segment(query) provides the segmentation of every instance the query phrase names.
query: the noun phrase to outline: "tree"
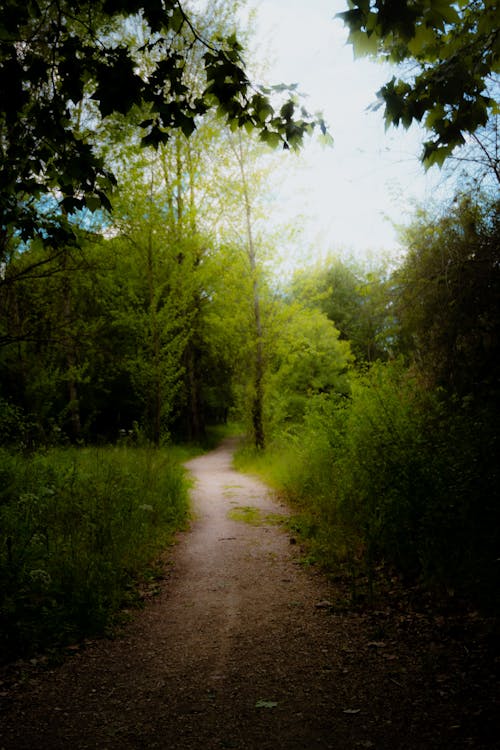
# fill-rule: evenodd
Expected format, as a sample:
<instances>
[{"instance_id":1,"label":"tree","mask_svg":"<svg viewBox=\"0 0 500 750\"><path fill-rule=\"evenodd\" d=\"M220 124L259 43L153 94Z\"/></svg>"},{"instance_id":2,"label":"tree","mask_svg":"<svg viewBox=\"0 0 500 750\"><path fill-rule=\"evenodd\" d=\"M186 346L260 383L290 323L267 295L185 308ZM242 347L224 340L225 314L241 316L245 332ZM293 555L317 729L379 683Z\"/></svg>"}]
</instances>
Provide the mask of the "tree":
<instances>
[{"instance_id":1,"label":"tree","mask_svg":"<svg viewBox=\"0 0 500 750\"><path fill-rule=\"evenodd\" d=\"M36 1L3 0L0 4L0 94L3 103L0 115L0 157L2 164L0 183L0 260L4 256L13 237L20 235L24 241L36 235L58 247L74 234L68 216L80 209L110 209L110 194L116 181L112 169L95 147L93 135L101 121L117 114L133 118L142 145L156 148L167 141L176 130L189 136L196 128L199 118L209 110L217 111L232 127L254 128L267 143L295 149L316 124L325 129L322 118L313 118L299 105L294 91L281 86L270 89L252 85L246 73L242 47L233 32L213 41L197 32L195 14L185 10L180 0L126 0ZM193 86L186 60L192 50L197 50L202 61L203 86ZM127 28L138 19L143 29L143 43L122 42Z\"/></svg>"},{"instance_id":2,"label":"tree","mask_svg":"<svg viewBox=\"0 0 500 750\"><path fill-rule=\"evenodd\" d=\"M258 449L263 449L265 445L263 414L264 380L264 349L262 316L261 293L259 281L258 256L258 248L254 233L254 208L249 184L248 165L248 148L244 147L243 139L240 132L238 137L230 141L237 165L240 180L242 205L244 216L244 227L245 247L249 265L251 284L251 295L253 310L254 353L253 372L254 376L252 405L251 410L253 431L255 444Z\"/></svg>"},{"instance_id":3,"label":"tree","mask_svg":"<svg viewBox=\"0 0 500 750\"><path fill-rule=\"evenodd\" d=\"M64 262L57 273L44 273L52 251L39 241L30 243L30 247L13 259L8 270L16 279L16 284L6 284L0 291L0 311L3 333L2 337L0 390L5 398L22 410L30 423L28 441L50 440L50 432L62 430L75 441L82 437L89 416L88 395L90 377L93 391L98 389L99 378L96 374L99 357L95 343L102 335L101 301L93 294L96 270L94 259L96 240L90 235L82 235L79 239L80 248L66 248L62 255Z\"/></svg>"},{"instance_id":4,"label":"tree","mask_svg":"<svg viewBox=\"0 0 500 750\"><path fill-rule=\"evenodd\" d=\"M441 216L433 217L422 211L406 232L405 240L409 249L403 264L393 275L395 313L401 323L401 346L413 359L429 386L442 388L449 395L465 399L473 399L484 405L498 401L499 365L500 283L499 246L500 216L498 202L472 202L469 196L463 196Z\"/></svg>"},{"instance_id":5,"label":"tree","mask_svg":"<svg viewBox=\"0 0 500 750\"><path fill-rule=\"evenodd\" d=\"M498 88L499 59L500 9L496 0L401 0L348 0L349 10L339 14L350 30L349 39L357 55L372 54L394 63L406 65L406 76L398 80L394 77L378 92L379 106L384 106L386 125L409 127L413 121L422 122L433 136L424 145L422 159L425 165L442 164L455 148L464 144L467 137L486 125L489 119L499 114L495 93Z\"/></svg>"},{"instance_id":6,"label":"tree","mask_svg":"<svg viewBox=\"0 0 500 750\"><path fill-rule=\"evenodd\" d=\"M274 432L282 433L288 429L300 428L307 410L311 407L316 398L334 398L339 395L348 395L349 389L347 370L353 359L348 342L339 340L339 332L325 315L317 309L308 309L296 303L284 306L281 312L281 326L275 343L266 392L266 413Z\"/></svg>"},{"instance_id":7,"label":"tree","mask_svg":"<svg viewBox=\"0 0 500 750\"><path fill-rule=\"evenodd\" d=\"M387 306L388 300L385 278L385 271L383 267L370 271L353 261L346 261L331 255L317 265L296 272L288 289L290 299L298 301L304 306L321 310L339 331L341 339L349 341L352 351L358 362L370 362L387 356L388 344L387 340L390 317Z\"/></svg>"},{"instance_id":8,"label":"tree","mask_svg":"<svg viewBox=\"0 0 500 750\"><path fill-rule=\"evenodd\" d=\"M454 151L447 160L445 166L445 175L453 176L458 183L468 185L471 192L475 192L479 190L483 192L491 192L492 196L497 193L500 180L500 122L498 116L489 120L486 126L480 128L466 138L466 142L461 148Z\"/></svg>"}]
</instances>

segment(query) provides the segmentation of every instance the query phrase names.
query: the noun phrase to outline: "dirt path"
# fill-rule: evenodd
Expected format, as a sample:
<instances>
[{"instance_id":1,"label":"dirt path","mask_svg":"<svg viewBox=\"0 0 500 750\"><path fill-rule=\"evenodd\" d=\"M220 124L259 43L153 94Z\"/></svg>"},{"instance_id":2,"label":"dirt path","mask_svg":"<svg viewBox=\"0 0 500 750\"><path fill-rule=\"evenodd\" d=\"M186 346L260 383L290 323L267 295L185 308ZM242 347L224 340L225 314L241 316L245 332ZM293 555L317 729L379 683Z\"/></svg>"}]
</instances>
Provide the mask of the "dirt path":
<instances>
[{"instance_id":1,"label":"dirt path","mask_svg":"<svg viewBox=\"0 0 500 750\"><path fill-rule=\"evenodd\" d=\"M439 694L414 655L412 638L386 643L377 638L373 618L327 606L334 594L319 575L306 571L300 563L298 550L275 520L287 510L275 502L262 484L231 469L231 442L227 442L216 451L191 461L188 466L198 482L193 495L196 517L190 531L182 535L173 555L173 568L160 592L117 640L92 642L57 669L28 673L25 684L19 684L1 716L0 750L116 749L149 748L199 750L231 748L265 749L356 748L413 748L482 747L466 732L456 736L460 718L444 714L445 726L439 725Z\"/></svg>"}]
</instances>

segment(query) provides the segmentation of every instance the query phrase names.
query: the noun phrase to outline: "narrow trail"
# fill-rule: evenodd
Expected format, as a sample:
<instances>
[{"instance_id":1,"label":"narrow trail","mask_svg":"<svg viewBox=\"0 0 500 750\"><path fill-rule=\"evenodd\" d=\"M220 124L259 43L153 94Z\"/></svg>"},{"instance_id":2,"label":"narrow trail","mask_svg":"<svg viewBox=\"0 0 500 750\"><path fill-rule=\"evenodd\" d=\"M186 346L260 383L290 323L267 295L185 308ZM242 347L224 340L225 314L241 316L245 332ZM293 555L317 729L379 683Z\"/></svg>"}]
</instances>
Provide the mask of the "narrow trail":
<instances>
[{"instance_id":1,"label":"narrow trail","mask_svg":"<svg viewBox=\"0 0 500 750\"><path fill-rule=\"evenodd\" d=\"M260 482L231 469L232 442L228 441L216 450L187 464L197 482L193 494L195 519L189 531L182 534L173 552L173 566L159 593L115 641L102 640L91 643L61 666L30 676L0 716L0 750L127 749L150 748L189 750L236 748L240 749L379 748L412 748L447 747L429 742L427 702L404 643L398 646L397 659L381 660L369 641L374 638L361 615L333 610L324 603L332 595L322 577L302 568L297 548L275 520L286 512Z\"/></svg>"}]
</instances>

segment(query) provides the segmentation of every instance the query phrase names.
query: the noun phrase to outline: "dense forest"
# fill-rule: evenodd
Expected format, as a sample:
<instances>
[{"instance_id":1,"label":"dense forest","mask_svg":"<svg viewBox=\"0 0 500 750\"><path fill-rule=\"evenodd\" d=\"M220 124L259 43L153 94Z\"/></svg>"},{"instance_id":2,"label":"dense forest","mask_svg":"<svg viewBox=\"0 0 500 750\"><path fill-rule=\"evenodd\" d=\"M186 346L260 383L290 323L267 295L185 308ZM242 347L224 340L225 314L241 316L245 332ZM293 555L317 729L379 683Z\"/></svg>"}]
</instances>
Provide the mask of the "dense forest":
<instances>
[{"instance_id":1,"label":"dense forest","mask_svg":"<svg viewBox=\"0 0 500 750\"><path fill-rule=\"evenodd\" d=\"M441 7L442 15L419 26L418 18L386 18L380 29L362 18L362 2L345 13L355 45L369 39L368 52L417 61L423 72L413 90L394 80L385 90L386 117L395 124L423 118L434 136L422 155L427 164L448 160L453 194L445 205L419 209L401 235L402 258L368 267L337 254L281 278L272 259L277 240L266 228L270 203L267 178L276 160L288 157L270 146L298 147L309 133L327 131L322 119L310 117L287 87L251 88L233 28L236 7L213 0L201 16L174 3L105 2L68 4L47 2L3 4L1 51L2 98L10 103L0 115L2 161L0 251L0 637L3 658L106 628L138 576L155 576L146 566L188 517L187 482L179 461L195 445L208 446L214 426L232 424L247 435L239 463L262 472L294 505L296 530L308 539L312 557L330 568L341 567L369 587L381 566L434 592L492 611L498 611L500 521L498 504L499 406L500 231L497 111L495 106L494 3L477 3L481 24L464 16L463 3L421 3ZM436 47L449 35L457 48L472 28L484 53L466 92L449 101L439 94ZM452 92L456 49L447 68L446 93Z\"/></svg>"}]
</instances>

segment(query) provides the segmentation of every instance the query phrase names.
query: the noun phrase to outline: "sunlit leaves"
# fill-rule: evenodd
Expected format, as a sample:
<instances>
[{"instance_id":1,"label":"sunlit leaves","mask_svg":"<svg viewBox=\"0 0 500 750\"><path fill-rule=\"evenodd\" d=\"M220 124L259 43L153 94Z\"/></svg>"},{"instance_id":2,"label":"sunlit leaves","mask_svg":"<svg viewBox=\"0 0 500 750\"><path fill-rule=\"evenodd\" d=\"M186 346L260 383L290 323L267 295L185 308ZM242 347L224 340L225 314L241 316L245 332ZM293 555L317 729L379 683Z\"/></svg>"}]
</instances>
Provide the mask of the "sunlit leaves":
<instances>
[{"instance_id":1,"label":"sunlit leaves","mask_svg":"<svg viewBox=\"0 0 500 750\"><path fill-rule=\"evenodd\" d=\"M280 134L269 130L264 129L259 136L261 140L272 148L277 148L280 144L282 140Z\"/></svg>"},{"instance_id":2,"label":"sunlit leaves","mask_svg":"<svg viewBox=\"0 0 500 750\"><path fill-rule=\"evenodd\" d=\"M432 141L429 141L424 144L424 150L422 158L422 161L426 169L430 168L432 166L437 165L438 167L442 167L447 157L450 156L454 149L454 146L449 145L440 147Z\"/></svg>"},{"instance_id":3,"label":"sunlit leaves","mask_svg":"<svg viewBox=\"0 0 500 750\"><path fill-rule=\"evenodd\" d=\"M348 41L352 44L355 56L359 57L376 54L379 48L378 39L374 34L369 35L359 31L352 31L349 35Z\"/></svg>"}]
</instances>

